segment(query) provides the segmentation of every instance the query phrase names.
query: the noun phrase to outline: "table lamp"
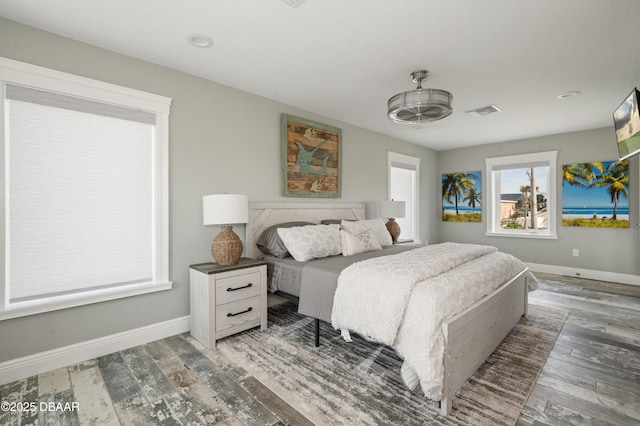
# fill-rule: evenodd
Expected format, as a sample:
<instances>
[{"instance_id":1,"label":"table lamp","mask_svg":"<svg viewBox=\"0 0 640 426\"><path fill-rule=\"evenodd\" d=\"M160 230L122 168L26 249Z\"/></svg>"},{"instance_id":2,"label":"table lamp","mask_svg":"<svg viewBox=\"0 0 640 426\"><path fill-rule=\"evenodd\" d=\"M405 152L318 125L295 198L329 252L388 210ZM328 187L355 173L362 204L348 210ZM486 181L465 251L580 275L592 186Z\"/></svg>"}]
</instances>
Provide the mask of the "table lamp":
<instances>
[{"instance_id":1,"label":"table lamp","mask_svg":"<svg viewBox=\"0 0 640 426\"><path fill-rule=\"evenodd\" d=\"M399 225L395 220L395 218L405 218L405 201L396 201L392 200L390 201L381 201L379 205L379 216L388 218L388 221L385 225L392 238L393 244L397 243L401 230Z\"/></svg>"},{"instance_id":2,"label":"table lamp","mask_svg":"<svg viewBox=\"0 0 640 426\"><path fill-rule=\"evenodd\" d=\"M220 232L214 239L211 246L211 254L219 265L233 265L237 263L243 251L243 245L238 235L233 232L231 225L248 223L248 196L239 194L216 194L212 195L203 196L203 225L222 225Z\"/></svg>"}]
</instances>

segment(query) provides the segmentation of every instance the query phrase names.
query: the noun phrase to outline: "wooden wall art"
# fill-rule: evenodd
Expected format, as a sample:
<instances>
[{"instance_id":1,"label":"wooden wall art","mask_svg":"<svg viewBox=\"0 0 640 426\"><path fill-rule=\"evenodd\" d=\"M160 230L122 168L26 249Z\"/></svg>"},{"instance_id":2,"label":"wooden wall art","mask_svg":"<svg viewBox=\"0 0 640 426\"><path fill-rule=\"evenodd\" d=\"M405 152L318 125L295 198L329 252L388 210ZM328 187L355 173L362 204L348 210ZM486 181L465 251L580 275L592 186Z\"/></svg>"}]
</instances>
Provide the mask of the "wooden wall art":
<instances>
[{"instance_id":1,"label":"wooden wall art","mask_svg":"<svg viewBox=\"0 0 640 426\"><path fill-rule=\"evenodd\" d=\"M341 129L331 126L284 114L281 118L282 138L282 160L283 196L302 197L335 198L341 197L341 150L342 138Z\"/></svg>"}]
</instances>

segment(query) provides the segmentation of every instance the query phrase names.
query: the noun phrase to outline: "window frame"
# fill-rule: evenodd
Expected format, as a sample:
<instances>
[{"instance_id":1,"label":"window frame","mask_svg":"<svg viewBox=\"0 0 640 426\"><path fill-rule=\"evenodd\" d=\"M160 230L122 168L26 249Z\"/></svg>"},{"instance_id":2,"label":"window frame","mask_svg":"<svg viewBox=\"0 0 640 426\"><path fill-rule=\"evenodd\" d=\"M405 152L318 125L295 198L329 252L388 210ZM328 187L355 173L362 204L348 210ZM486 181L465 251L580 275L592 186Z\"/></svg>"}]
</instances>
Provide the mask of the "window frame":
<instances>
[{"instance_id":1,"label":"window frame","mask_svg":"<svg viewBox=\"0 0 640 426\"><path fill-rule=\"evenodd\" d=\"M489 236L504 237L550 239L557 239L557 198L556 194L557 188L557 150L541 152L497 157L485 158L485 175L487 180L488 196L489 202L486 207L487 211L487 226L485 235ZM548 225L546 229L505 229L500 226L500 186L499 171L507 169L542 167L548 167L547 179L549 187L547 197L547 219Z\"/></svg>"},{"instance_id":2,"label":"window frame","mask_svg":"<svg viewBox=\"0 0 640 426\"><path fill-rule=\"evenodd\" d=\"M66 73L5 58L0 57L0 240L2 247L0 254L0 275L5 283L0 285L0 320L18 317L170 289L173 283L169 280L169 193L168 158L170 98ZM10 303L8 287L10 286L8 270L6 263L9 256L9 242L7 238L8 218L5 212L9 205L8 176L10 161L8 150L7 130L5 126L6 84L19 85L144 111L155 114L154 150L152 155L153 167L153 230L152 234L153 258L153 278L150 282L84 291L38 299Z\"/></svg>"},{"instance_id":3,"label":"window frame","mask_svg":"<svg viewBox=\"0 0 640 426\"><path fill-rule=\"evenodd\" d=\"M392 199L391 188L391 168L396 167L403 168L415 171L415 176L413 200L413 226L414 236L413 243L417 244L421 244L420 223L420 189L419 185L420 181L420 158L398 153L391 151L387 151L387 177L388 199Z\"/></svg>"}]
</instances>

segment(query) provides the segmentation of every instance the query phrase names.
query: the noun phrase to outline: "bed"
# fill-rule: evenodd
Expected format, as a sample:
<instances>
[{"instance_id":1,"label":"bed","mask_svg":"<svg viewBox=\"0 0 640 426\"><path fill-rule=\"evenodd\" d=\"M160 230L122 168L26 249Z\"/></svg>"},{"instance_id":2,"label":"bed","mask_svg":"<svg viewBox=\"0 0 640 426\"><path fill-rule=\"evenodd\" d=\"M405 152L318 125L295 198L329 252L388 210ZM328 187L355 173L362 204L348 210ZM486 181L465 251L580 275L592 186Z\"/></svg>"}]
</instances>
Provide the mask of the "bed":
<instances>
[{"instance_id":1,"label":"bed","mask_svg":"<svg viewBox=\"0 0 640 426\"><path fill-rule=\"evenodd\" d=\"M409 326L396 329L370 327L374 321L367 320L367 315L378 317L388 315L391 321L398 321L398 315L393 313L394 309L403 315L425 309L413 301L426 293L426 283L429 278L441 282L447 277L457 283L462 275L475 276L476 267L483 268L490 277L492 267L474 265L486 256L507 257L483 247L469 247L469 250L487 251L480 254L469 254L471 260L455 260L461 264L443 274L437 267L424 267L418 256L438 256L435 245L416 248L410 245L394 245L372 253L374 258L369 259L370 254L364 253L353 256L330 256L303 264L290 259L265 258L269 264L273 284L270 290L287 293L299 298L299 312L316 319L316 331L319 320L341 325L342 336L349 340L349 330L385 344L401 342L393 347L405 360L401 373L408 387L414 388L419 381L426 396L440 401L441 412L446 416L450 412L453 395L494 350L523 315L527 315L527 296L531 277L525 266L511 266L505 278L496 278L487 294L437 324L442 346L441 358L435 357L435 363L442 371L435 382L423 382L423 372L414 371L421 358L411 354L416 339L405 335ZM264 231L277 224L297 221L316 224L326 220L340 220L363 221L365 217L365 204L319 203L251 203L246 239L247 257L265 257L256 244ZM384 303L365 303L367 297L376 300L364 286L360 289L343 281L355 274L355 282L364 280L368 285L375 280L376 274L368 275L374 269L387 270L389 264L403 261L415 266L416 274L403 284L413 296L401 297L402 291L386 294ZM346 307L354 306L353 300L346 301L341 294L359 291L358 300L363 300L365 313L356 318ZM467 246L447 245L445 250L454 253L467 250ZM388 282L390 276L381 275L380 286ZM413 328L417 328L418 321L413 321ZM391 307L377 307L388 303Z\"/></svg>"}]
</instances>

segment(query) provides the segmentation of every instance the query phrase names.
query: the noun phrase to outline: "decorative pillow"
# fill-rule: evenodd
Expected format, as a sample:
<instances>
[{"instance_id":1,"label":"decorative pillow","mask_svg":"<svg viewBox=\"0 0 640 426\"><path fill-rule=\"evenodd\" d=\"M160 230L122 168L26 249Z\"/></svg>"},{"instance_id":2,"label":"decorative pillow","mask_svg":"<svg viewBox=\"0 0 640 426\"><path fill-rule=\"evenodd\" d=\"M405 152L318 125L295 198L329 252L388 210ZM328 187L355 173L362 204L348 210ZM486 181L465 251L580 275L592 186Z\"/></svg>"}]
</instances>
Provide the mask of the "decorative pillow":
<instances>
[{"instance_id":1,"label":"decorative pillow","mask_svg":"<svg viewBox=\"0 0 640 426\"><path fill-rule=\"evenodd\" d=\"M291 253L289 253L277 232L277 228L289 228L309 225L313 225L313 223L300 221L301 222L288 222L274 225L264 230L256 244L259 249L264 253L270 255L280 258L289 257Z\"/></svg>"},{"instance_id":2,"label":"decorative pillow","mask_svg":"<svg viewBox=\"0 0 640 426\"><path fill-rule=\"evenodd\" d=\"M391 236L385 226L383 219L377 217L377 219L354 221L356 222L346 221L341 221L341 227L342 229L356 235L364 232L370 230L374 233L382 247L391 246L393 243Z\"/></svg>"},{"instance_id":3,"label":"decorative pillow","mask_svg":"<svg viewBox=\"0 0 640 426\"><path fill-rule=\"evenodd\" d=\"M344 230L340 230L342 251L343 256L347 256L370 251L379 250L382 248L375 234L370 230L364 232L356 235Z\"/></svg>"},{"instance_id":4,"label":"decorative pillow","mask_svg":"<svg viewBox=\"0 0 640 426\"><path fill-rule=\"evenodd\" d=\"M320 258L337 255L341 254L340 230L340 226L335 224L330 225L311 225L299 227L287 228L279 228L277 232L292 257L297 261L307 261L316 258Z\"/></svg>"}]
</instances>

